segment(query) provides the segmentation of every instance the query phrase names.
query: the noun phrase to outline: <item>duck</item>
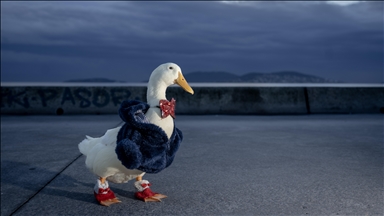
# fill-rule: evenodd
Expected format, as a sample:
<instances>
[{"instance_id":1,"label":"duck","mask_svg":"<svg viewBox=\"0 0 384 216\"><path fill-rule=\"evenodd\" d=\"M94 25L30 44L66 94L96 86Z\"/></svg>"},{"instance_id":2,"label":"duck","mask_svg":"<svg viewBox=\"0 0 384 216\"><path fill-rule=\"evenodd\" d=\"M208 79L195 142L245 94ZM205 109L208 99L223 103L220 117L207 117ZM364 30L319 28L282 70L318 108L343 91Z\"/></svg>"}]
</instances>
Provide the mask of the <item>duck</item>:
<instances>
[{"instance_id":1,"label":"duck","mask_svg":"<svg viewBox=\"0 0 384 216\"><path fill-rule=\"evenodd\" d=\"M94 138L95 137L88 136L78 144L79 151L86 157L85 164L88 169L98 177L94 189L94 195L99 204L106 206L121 202L110 188L108 181L115 183L125 183L133 179L137 179L134 184L138 191L134 194L137 198L146 202L155 201L157 202L168 196L150 191L150 181L142 179L145 173L156 173L167 167L172 163L174 155L182 139L182 133L175 125L174 121L175 117L175 101L174 97L170 102L166 97L166 89L173 84L179 85L183 89L190 94L194 94L194 91L188 83L185 78L180 67L174 63L164 63L155 68L151 74L147 86L146 103L135 100L131 100L123 101L119 110L119 115L126 123L122 126L107 130L103 136ZM138 127L139 132L131 132L136 127ZM159 142L163 147L159 150ZM139 136L143 141L138 139Z\"/></svg>"}]
</instances>

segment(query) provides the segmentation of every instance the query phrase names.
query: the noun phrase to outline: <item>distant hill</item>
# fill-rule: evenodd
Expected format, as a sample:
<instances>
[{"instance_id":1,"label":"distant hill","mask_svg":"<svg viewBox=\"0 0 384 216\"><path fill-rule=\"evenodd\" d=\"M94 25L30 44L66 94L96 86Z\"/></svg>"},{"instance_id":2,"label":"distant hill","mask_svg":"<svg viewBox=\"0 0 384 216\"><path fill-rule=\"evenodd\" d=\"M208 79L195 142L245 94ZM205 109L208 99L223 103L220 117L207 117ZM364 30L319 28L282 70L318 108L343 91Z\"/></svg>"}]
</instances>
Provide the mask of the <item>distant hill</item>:
<instances>
[{"instance_id":1,"label":"distant hill","mask_svg":"<svg viewBox=\"0 0 384 216\"><path fill-rule=\"evenodd\" d=\"M231 73L225 72L193 72L184 75L187 81L190 82L241 82L241 78L237 75Z\"/></svg>"},{"instance_id":2,"label":"distant hill","mask_svg":"<svg viewBox=\"0 0 384 216\"><path fill-rule=\"evenodd\" d=\"M200 71L196 72L192 72L184 75L187 81L190 82L233 82L246 83L244 82L253 83L340 83L340 81L332 80L327 79L315 76L305 74L294 71L284 71L269 73L260 73L256 72L250 73L243 75L236 75L231 73L225 72L203 72Z\"/></svg>"},{"instance_id":3,"label":"distant hill","mask_svg":"<svg viewBox=\"0 0 384 216\"><path fill-rule=\"evenodd\" d=\"M112 80L105 78L89 78L87 79L76 79L64 81L65 82L83 82L100 83L112 83L117 82L121 83L123 81L118 81Z\"/></svg>"},{"instance_id":4,"label":"distant hill","mask_svg":"<svg viewBox=\"0 0 384 216\"><path fill-rule=\"evenodd\" d=\"M248 73L244 75L236 75L228 72L220 71L206 71L208 72L200 71L184 74L186 80L190 83L196 82L203 83L221 83L225 82L232 83L340 83L340 81L332 80L327 79L315 76L305 74L294 71L283 71L271 73L257 73L259 72ZM64 81L67 82L81 82L104 83L122 83L125 81L120 81L112 80L105 78L90 78L88 79L75 79ZM149 82L147 80L142 82Z\"/></svg>"}]
</instances>

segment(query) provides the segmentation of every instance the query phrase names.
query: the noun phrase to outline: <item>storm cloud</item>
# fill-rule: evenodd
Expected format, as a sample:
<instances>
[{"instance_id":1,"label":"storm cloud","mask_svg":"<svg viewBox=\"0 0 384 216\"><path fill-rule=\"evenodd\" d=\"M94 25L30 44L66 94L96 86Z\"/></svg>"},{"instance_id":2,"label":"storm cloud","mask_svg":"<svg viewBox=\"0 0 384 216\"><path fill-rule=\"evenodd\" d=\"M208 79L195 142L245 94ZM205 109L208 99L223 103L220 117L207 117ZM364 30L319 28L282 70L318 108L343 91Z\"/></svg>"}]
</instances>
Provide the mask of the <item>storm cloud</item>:
<instances>
[{"instance_id":1,"label":"storm cloud","mask_svg":"<svg viewBox=\"0 0 384 216\"><path fill-rule=\"evenodd\" d=\"M226 71L238 74L244 74L248 72L273 72L283 70L293 70L330 79L352 82L378 83L383 81L383 2L354 2L350 3L326 2L261 2L211 1L161 2L135 2L29 2L1 2L1 81L62 81L70 79L101 77L130 82L145 81L156 66L165 62L174 62L180 65L184 73L195 71Z\"/></svg>"}]
</instances>

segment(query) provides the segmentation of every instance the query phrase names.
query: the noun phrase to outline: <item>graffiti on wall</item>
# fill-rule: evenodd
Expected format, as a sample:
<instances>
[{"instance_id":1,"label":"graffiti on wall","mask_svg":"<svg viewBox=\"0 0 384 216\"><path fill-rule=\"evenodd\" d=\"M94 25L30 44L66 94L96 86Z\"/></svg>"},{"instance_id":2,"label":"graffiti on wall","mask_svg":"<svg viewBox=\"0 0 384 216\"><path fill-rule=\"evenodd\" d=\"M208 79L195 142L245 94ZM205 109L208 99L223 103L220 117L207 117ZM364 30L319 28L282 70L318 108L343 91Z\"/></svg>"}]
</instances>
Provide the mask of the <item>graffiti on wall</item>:
<instances>
[{"instance_id":1,"label":"graffiti on wall","mask_svg":"<svg viewBox=\"0 0 384 216\"><path fill-rule=\"evenodd\" d=\"M37 106L46 107L53 105L58 105L62 106L66 105L70 105L81 108L87 108L93 106L100 108L104 107L110 104L116 106L120 105L122 101L131 98L131 92L125 88L118 87L112 88L94 88L91 92L90 88L81 87L77 88L73 88L65 87L64 90L59 88L38 88L31 90L24 89L19 92L12 91L11 88L2 88L1 97L1 107L7 107L20 106L24 108L30 108L32 103L36 106L36 104L41 104ZM141 99L137 97L134 99Z\"/></svg>"}]
</instances>

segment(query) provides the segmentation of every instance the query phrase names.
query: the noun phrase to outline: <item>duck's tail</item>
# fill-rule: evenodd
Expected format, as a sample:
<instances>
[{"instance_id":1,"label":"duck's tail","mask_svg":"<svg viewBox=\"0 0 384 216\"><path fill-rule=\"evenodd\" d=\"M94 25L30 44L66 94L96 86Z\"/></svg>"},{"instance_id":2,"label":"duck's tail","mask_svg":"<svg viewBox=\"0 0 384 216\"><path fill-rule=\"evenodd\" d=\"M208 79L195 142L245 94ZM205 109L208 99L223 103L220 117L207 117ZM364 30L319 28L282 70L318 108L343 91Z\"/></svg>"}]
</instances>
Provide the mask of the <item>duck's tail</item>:
<instances>
[{"instance_id":1,"label":"duck's tail","mask_svg":"<svg viewBox=\"0 0 384 216\"><path fill-rule=\"evenodd\" d=\"M93 147L100 143L106 146L110 146L110 145L114 146L116 145L117 135L121 127L117 127L112 129L107 130L105 134L103 136L95 138L88 136L84 140L78 144L79 151L84 155L87 156Z\"/></svg>"},{"instance_id":2,"label":"duck's tail","mask_svg":"<svg viewBox=\"0 0 384 216\"><path fill-rule=\"evenodd\" d=\"M79 151L84 155L87 156L90 151L98 142L99 138L95 138L88 136L86 136L86 137L83 141L78 144Z\"/></svg>"}]
</instances>

